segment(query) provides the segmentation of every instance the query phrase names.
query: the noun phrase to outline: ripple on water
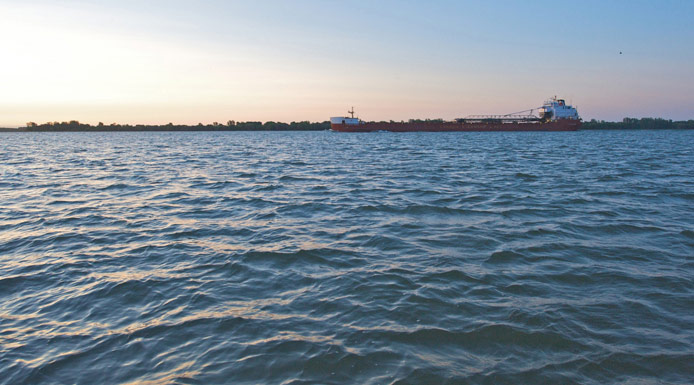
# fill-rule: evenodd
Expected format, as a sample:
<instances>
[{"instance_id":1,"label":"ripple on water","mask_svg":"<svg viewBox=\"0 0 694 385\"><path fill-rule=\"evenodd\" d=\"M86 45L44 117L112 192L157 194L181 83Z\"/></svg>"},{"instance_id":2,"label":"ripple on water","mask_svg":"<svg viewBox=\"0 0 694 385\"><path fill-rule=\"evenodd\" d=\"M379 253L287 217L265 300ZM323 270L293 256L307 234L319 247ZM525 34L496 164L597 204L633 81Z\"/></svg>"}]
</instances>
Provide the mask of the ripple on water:
<instances>
[{"instance_id":1,"label":"ripple on water","mask_svg":"<svg viewBox=\"0 0 694 385\"><path fill-rule=\"evenodd\" d=\"M143 133L48 133L0 134L0 323L0 383L389 383L691 383L693 370L694 245L691 131L553 133L471 133L343 135L327 132Z\"/></svg>"}]
</instances>

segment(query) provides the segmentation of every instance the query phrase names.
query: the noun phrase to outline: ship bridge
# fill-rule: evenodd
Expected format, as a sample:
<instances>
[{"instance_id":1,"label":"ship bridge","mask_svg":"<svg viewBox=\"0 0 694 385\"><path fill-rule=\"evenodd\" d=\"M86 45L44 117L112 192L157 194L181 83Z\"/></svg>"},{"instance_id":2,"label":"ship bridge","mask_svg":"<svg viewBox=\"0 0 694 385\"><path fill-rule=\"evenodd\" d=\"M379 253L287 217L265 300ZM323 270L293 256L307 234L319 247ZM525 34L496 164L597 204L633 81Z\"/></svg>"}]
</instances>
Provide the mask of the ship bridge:
<instances>
[{"instance_id":1,"label":"ship bridge","mask_svg":"<svg viewBox=\"0 0 694 385\"><path fill-rule=\"evenodd\" d=\"M557 99L556 96L545 102L543 106L539 108L539 113L541 118L546 121L555 121L561 119L578 120L579 118L576 108L570 105L567 105L564 99Z\"/></svg>"}]
</instances>

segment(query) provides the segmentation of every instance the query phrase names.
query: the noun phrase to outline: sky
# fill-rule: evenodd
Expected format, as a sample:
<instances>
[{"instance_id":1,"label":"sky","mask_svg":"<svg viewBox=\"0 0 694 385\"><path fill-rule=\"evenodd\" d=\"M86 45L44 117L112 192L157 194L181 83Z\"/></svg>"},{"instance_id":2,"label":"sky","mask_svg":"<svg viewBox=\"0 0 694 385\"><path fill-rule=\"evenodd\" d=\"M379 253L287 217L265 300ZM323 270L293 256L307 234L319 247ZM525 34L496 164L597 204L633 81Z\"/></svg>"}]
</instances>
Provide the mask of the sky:
<instances>
[{"instance_id":1,"label":"sky","mask_svg":"<svg viewBox=\"0 0 694 385\"><path fill-rule=\"evenodd\" d=\"M574 104L584 119L620 120L624 117L660 117L677 120L694 119L694 0L626 1L440 1L259 0L253 1L109 0L75 1L0 0L0 126L15 127L34 122L77 120L88 123L190 124L235 121L322 121L345 114L352 105L363 120L405 120L413 118L456 118L474 114L501 114L536 108L554 94Z\"/></svg>"}]
</instances>

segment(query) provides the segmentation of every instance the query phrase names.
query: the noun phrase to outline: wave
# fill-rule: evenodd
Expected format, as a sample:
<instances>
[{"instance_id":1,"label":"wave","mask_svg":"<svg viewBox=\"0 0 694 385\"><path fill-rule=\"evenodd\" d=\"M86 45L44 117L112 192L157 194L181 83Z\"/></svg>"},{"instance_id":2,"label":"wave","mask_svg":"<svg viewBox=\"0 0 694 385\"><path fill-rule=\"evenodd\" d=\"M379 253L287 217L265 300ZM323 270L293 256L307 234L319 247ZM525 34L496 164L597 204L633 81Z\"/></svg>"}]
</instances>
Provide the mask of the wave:
<instances>
[{"instance_id":1,"label":"wave","mask_svg":"<svg viewBox=\"0 0 694 385\"><path fill-rule=\"evenodd\" d=\"M354 136L329 133L131 133L125 146L122 137L97 133L69 133L44 138L29 132L1 140L0 223L1 383L218 383L222 382L283 383L689 383L694 336L691 330L694 266L690 170L692 133L679 131L652 138L638 133L626 143L619 132L578 132L567 135L480 133ZM673 154L667 163L660 161L663 153Z\"/></svg>"}]
</instances>

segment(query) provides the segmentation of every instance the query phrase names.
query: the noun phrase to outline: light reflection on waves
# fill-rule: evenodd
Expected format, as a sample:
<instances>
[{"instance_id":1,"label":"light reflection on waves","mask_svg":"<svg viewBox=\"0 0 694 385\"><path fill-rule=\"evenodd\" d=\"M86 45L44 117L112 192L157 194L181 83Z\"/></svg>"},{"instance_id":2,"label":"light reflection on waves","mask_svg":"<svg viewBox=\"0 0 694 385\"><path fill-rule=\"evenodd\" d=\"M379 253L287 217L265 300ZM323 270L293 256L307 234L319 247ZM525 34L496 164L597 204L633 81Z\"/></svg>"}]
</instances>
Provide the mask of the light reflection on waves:
<instances>
[{"instance_id":1,"label":"light reflection on waves","mask_svg":"<svg viewBox=\"0 0 694 385\"><path fill-rule=\"evenodd\" d=\"M0 323L0 382L214 383L230 382L440 383L444 382L601 383L614 380L686 383L692 374L694 286L692 282L694 175L689 132L586 132L554 134L484 134L342 135L322 133L226 133L38 134L3 136L0 171Z\"/></svg>"}]
</instances>

